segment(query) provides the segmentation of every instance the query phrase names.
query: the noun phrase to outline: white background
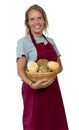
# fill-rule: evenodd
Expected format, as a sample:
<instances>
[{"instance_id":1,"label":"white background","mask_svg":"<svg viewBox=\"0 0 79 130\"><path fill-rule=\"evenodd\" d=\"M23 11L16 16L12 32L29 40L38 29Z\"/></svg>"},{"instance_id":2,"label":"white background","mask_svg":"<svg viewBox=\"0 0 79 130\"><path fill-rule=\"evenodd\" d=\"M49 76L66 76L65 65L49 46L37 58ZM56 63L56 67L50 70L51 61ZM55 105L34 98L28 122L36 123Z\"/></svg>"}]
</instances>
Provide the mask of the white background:
<instances>
[{"instance_id":1,"label":"white background","mask_svg":"<svg viewBox=\"0 0 79 130\"><path fill-rule=\"evenodd\" d=\"M79 41L79 5L78 0L52 0L52 4L49 0L42 0L44 1L38 0L16 0L10 1L12 0L6 0L8 1L3 0L2 3L0 0L0 130L22 130L22 116L23 104L21 94L21 81L19 77L17 76L16 63L16 49L17 41L20 37L24 36L25 31L24 22L25 12L28 7L33 4L38 4L44 8L47 14L49 22L49 27L48 31L49 33L48 37L49 36L53 38L62 56L61 57L62 62L64 70L63 71L58 77L59 77L59 81L62 94L67 116L69 126L69 130L79 130L79 93L78 89L79 85L79 81L78 77L79 73L79 60L78 56L79 51L78 47Z\"/></svg>"}]
</instances>

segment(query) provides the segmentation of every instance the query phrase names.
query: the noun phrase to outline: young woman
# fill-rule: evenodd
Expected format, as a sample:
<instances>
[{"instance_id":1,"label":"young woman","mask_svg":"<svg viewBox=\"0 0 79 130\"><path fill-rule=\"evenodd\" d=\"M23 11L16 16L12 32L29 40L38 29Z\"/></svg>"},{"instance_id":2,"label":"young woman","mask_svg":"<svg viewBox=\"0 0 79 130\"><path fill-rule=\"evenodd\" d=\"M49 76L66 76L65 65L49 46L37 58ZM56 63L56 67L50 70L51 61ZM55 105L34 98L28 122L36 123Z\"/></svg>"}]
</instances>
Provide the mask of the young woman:
<instances>
[{"instance_id":1,"label":"young woman","mask_svg":"<svg viewBox=\"0 0 79 130\"><path fill-rule=\"evenodd\" d=\"M60 54L52 38L47 37L43 34L44 30L46 32L48 26L48 22L46 14L44 10L38 5L32 5L32 6L28 8L28 9L25 13L25 20L26 32L27 34L22 38L18 40L17 49L16 48L17 54L17 68L18 74L21 78L23 82L22 87L22 94L24 106L23 117L23 130L68 130L68 127L65 112L61 94L60 90L57 75L55 79L52 79L48 81L45 79L43 79L35 83L33 82L26 76L25 71L26 66L29 61L36 61L39 59L46 59L50 61L55 61L59 63L59 69L58 73L60 73L62 70L62 64L60 58Z\"/></svg>"}]
</instances>

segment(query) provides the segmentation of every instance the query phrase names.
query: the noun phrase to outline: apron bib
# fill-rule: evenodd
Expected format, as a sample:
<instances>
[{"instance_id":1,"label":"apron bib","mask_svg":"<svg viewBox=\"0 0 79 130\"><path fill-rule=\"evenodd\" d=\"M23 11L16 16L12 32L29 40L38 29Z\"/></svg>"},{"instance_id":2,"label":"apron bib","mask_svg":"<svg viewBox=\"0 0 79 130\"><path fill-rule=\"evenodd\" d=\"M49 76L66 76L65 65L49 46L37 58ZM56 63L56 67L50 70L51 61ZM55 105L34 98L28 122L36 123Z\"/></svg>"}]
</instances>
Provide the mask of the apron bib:
<instances>
[{"instance_id":1,"label":"apron bib","mask_svg":"<svg viewBox=\"0 0 79 130\"><path fill-rule=\"evenodd\" d=\"M37 44L31 32L30 34L30 38L31 36L32 42L33 42L35 47L36 47L37 53L37 60L42 58L43 59L44 58L49 60L50 61L57 61L57 55L53 47L49 42L43 34L43 36L47 42L47 43L45 46L43 42L42 42L39 44Z\"/></svg>"},{"instance_id":2,"label":"apron bib","mask_svg":"<svg viewBox=\"0 0 79 130\"><path fill-rule=\"evenodd\" d=\"M27 84L23 82L22 89L22 93L24 106L23 117L23 130L68 130L67 122L65 112L63 103L61 94L57 77L56 77L55 81L48 87L44 89L36 90L34 90L27 85ZM47 40L47 44L45 46L43 42L42 42L38 44L36 42L31 32L30 35L30 36L33 43L36 48L37 52L37 60L43 58L50 60L48 61L54 60L52 61L57 61L57 55L54 49L51 44L46 38L45 36L43 37Z\"/></svg>"}]
</instances>

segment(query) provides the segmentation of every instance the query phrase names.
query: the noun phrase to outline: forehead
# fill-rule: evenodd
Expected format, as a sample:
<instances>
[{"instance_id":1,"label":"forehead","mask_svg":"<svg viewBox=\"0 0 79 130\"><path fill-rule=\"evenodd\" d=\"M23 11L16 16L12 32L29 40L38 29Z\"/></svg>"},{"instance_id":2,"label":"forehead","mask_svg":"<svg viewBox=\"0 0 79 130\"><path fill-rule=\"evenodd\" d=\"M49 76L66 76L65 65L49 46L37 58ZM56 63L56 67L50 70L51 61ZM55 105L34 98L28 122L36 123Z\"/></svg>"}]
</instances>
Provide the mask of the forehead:
<instances>
[{"instance_id":1,"label":"forehead","mask_svg":"<svg viewBox=\"0 0 79 130\"><path fill-rule=\"evenodd\" d=\"M34 17L40 15L38 16L43 16L41 12L37 10L30 10L28 14L28 17Z\"/></svg>"}]
</instances>

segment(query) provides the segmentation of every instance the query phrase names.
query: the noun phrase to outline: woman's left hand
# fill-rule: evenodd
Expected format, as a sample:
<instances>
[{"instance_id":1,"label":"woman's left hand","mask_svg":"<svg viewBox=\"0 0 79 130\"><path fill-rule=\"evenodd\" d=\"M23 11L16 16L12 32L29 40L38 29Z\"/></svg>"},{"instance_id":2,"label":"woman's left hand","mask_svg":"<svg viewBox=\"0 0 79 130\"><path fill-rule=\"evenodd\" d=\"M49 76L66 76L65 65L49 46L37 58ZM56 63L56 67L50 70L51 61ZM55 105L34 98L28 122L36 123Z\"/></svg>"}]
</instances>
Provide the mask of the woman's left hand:
<instances>
[{"instance_id":1,"label":"woman's left hand","mask_svg":"<svg viewBox=\"0 0 79 130\"><path fill-rule=\"evenodd\" d=\"M53 79L49 79L51 80L44 79L40 80L35 83L33 83L31 87L34 89L40 89L45 88L49 86L54 82L55 78Z\"/></svg>"}]
</instances>

